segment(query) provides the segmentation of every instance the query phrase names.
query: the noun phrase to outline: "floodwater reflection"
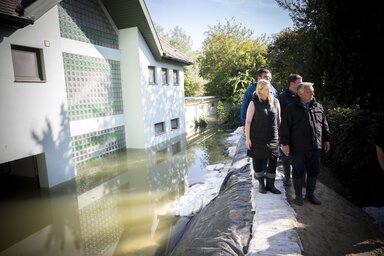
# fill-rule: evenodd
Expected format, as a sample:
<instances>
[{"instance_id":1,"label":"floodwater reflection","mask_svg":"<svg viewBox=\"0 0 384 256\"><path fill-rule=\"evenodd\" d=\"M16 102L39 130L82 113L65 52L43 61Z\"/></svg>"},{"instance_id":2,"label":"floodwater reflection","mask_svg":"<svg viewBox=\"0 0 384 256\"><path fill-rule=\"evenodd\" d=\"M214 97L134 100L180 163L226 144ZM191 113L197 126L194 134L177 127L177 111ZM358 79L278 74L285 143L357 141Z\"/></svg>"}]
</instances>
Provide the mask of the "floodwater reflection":
<instances>
[{"instance_id":1,"label":"floodwater reflection","mask_svg":"<svg viewBox=\"0 0 384 256\"><path fill-rule=\"evenodd\" d=\"M201 182L204 174L204 167L209 164L230 161L222 155L225 148L225 134L218 133L214 135L205 135L196 142L188 145L184 136L167 143L162 144L148 150L130 149L87 162L78 166L76 179L49 190L37 189L29 179L16 178L9 175L1 176L0 217L1 230L0 245L0 255L87 255L91 256L104 255L164 255L172 227L178 218L168 213L172 202L182 196L189 185L196 182Z\"/></svg>"}]
</instances>

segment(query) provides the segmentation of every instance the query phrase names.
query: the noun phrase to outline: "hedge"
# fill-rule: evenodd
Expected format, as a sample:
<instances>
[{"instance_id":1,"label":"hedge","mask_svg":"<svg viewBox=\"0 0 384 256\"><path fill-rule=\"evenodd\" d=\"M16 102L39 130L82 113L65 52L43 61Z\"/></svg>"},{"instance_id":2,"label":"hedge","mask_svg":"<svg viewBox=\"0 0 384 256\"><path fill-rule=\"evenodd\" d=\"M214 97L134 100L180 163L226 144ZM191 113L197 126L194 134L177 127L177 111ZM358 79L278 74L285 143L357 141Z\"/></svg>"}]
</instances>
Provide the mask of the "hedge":
<instances>
[{"instance_id":1,"label":"hedge","mask_svg":"<svg viewBox=\"0 0 384 256\"><path fill-rule=\"evenodd\" d=\"M338 107L327 110L327 118L330 128L332 134L331 149L329 153L323 155L322 162L333 172L340 183L347 187L351 194L352 201L360 206L384 206L384 173L380 168L377 160L374 141L375 136L378 131L379 124L384 121L384 114L356 108L342 108Z\"/></svg>"}]
</instances>

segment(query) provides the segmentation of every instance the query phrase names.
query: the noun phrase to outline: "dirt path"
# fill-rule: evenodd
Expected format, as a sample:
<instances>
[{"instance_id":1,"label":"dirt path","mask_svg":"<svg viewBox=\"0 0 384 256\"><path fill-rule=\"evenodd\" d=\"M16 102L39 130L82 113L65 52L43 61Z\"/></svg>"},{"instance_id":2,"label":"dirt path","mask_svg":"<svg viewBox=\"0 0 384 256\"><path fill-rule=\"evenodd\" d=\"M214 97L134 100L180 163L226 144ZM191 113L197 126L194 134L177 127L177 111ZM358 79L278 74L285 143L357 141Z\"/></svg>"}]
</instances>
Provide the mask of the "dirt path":
<instances>
[{"instance_id":1,"label":"dirt path","mask_svg":"<svg viewBox=\"0 0 384 256\"><path fill-rule=\"evenodd\" d=\"M334 256L343 255L384 255L384 235L378 231L378 227L373 224L373 220L362 209L351 203L338 194L333 190L319 182L317 183L316 194L322 202L322 206L317 206L305 201L303 206L292 205L297 214L297 228L304 250L304 255L312 256L321 255L330 255ZM331 184L333 181L331 177L323 177L323 181L328 183L333 186L338 184Z\"/></svg>"}]
</instances>

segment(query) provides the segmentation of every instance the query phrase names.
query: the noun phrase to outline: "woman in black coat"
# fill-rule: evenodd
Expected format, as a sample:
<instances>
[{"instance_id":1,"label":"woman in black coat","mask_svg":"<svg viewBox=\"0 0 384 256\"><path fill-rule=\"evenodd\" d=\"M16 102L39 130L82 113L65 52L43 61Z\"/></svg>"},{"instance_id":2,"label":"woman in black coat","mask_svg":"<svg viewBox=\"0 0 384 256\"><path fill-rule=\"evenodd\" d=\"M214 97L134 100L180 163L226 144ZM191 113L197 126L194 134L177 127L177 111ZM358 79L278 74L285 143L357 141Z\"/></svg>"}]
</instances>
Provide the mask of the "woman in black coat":
<instances>
[{"instance_id":1,"label":"woman in black coat","mask_svg":"<svg viewBox=\"0 0 384 256\"><path fill-rule=\"evenodd\" d=\"M276 174L277 159L279 155L278 130L280 123L280 105L278 100L271 95L271 83L267 80L259 80L253 98L248 107L247 111L245 127L246 139L246 145L248 150L247 155L251 157L253 161L253 166L255 173L255 178L257 178L259 182L259 193L266 193L267 190L275 194L280 194L281 192L274 185ZM263 174L266 169L266 175ZM266 185L264 182L266 176Z\"/></svg>"}]
</instances>

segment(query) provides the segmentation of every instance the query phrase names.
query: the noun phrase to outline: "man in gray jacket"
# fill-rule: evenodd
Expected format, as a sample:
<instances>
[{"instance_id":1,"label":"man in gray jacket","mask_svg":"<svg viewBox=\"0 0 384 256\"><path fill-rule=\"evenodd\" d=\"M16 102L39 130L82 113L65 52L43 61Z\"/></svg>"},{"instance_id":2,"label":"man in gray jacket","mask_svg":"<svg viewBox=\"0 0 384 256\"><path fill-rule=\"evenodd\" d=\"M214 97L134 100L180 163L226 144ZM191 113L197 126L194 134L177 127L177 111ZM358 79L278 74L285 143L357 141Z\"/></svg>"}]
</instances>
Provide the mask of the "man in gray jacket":
<instances>
[{"instance_id":1,"label":"man in gray jacket","mask_svg":"<svg viewBox=\"0 0 384 256\"><path fill-rule=\"evenodd\" d=\"M299 84L297 91L298 98L295 102L289 105L283 113L281 125L279 130L280 138L280 142L284 154L291 157L293 170L292 169L293 182L295 193L295 203L299 205L303 205L303 198L302 194L303 182L305 173L307 174L306 197L312 204L320 205L321 202L314 194L317 179L320 169L320 153L323 148L327 153L330 149L330 133L323 106L315 100L313 83L304 82Z\"/></svg>"}]
</instances>

